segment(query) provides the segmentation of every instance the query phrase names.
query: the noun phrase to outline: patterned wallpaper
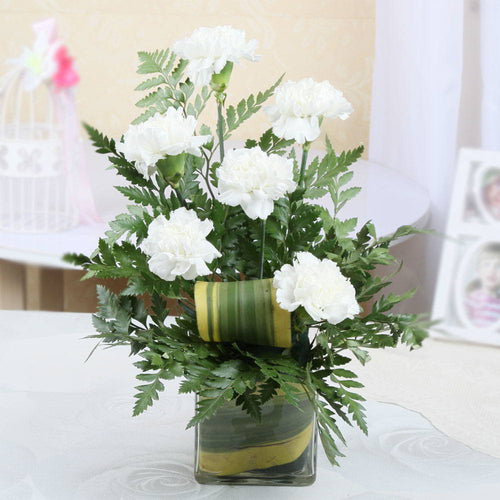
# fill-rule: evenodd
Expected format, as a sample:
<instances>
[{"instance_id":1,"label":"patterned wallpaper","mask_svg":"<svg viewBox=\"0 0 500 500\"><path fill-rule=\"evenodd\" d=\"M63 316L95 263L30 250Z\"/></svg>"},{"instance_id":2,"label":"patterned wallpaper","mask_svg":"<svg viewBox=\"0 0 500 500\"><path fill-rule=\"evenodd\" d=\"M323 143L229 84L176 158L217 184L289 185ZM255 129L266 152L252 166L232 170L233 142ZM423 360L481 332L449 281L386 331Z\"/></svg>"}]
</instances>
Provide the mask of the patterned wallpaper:
<instances>
[{"instance_id":1,"label":"patterned wallpaper","mask_svg":"<svg viewBox=\"0 0 500 500\"><path fill-rule=\"evenodd\" d=\"M56 18L61 32L76 59L82 79L78 92L78 105L81 118L113 136L120 136L137 113L133 103L139 98L139 93L132 91L139 79L135 73L137 51L168 47L175 40L190 33L196 26L226 24L246 30L248 37L259 39L260 63L243 62L235 69L228 99L231 103L253 91L266 88L285 71L288 78L295 79L310 76L318 80L327 79L340 89L354 105L354 113L348 121L325 121L325 128L337 149L354 146L360 143L367 145L375 28L375 0L209 0L0 0L0 61L17 56L21 46L32 43L30 23L51 16ZM266 115L261 113L247 122L235 138L256 137L269 126ZM211 125L215 120L215 108L209 108L204 120Z\"/></svg>"}]
</instances>

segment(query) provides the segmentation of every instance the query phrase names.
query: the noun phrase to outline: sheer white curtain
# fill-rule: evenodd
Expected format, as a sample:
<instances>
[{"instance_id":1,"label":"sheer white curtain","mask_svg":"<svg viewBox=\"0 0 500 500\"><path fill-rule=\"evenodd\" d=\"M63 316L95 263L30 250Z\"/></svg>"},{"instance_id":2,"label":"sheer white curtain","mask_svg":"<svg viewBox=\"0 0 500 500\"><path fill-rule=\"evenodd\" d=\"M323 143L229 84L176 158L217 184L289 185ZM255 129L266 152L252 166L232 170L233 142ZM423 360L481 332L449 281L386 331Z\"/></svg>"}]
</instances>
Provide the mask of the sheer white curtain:
<instances>
[{"instance_id":1,"label":"sheer white curtain","mask_svg":"<svg viewBox=\"0 0 500 500\"><path fill-rule=\"evenodd\" d=\"M500 33L500 0L481 0L480 7L480 53L482 88L481 121L481 146L486 149L495 150L500 150L500 45L499 41Z\"/></svg>"},{"instance_id":2,"label":"sheer white curtain","mask_svg":"<svg viewBox=\"0 0 500 500\"><path fill-rule=\"evenodd\" d=\"M376 45L369 151L370 159L402 172L427 189L431 199L431 227L440 231L444 230L456 156L457 133L461 96L463 48L463 16L464 6L462 0L377 0ZM411 240L399 249L406 264L413 272L408 284L419 286L419 293L411 305L412 312L425 312L430 308L442 239L426 236Z\"/></svg>"}]
</instances>

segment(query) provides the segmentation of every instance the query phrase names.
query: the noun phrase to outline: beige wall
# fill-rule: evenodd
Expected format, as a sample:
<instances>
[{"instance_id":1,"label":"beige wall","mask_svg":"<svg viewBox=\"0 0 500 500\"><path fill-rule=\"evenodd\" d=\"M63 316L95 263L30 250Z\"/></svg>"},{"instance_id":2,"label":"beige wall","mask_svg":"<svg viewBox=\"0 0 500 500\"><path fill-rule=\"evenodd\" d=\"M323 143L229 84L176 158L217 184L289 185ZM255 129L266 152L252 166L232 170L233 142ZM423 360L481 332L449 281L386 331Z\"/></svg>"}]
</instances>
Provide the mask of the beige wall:
<instances>
[{"instance_id":1,"label":"beige wall","mask_svg":"<svg viewBox=\"0 0 500 500\"><path fill-rule=\"evenodd\" d=\"M233 102L253 91L265 88L285 71L291 80L309 76L319 80L327 79L344 92L356 110L348 121L326 121L326 130L338 149L367 143L374 44L374 0L113 0L0 0L0 61L17 56L22 45L30 44L32 39L30 23L51 16L57 19L61 32L76 59L82 79L78 92L79 111L82 118L110 135L119 136L137 114L134 103L139 93L132 91L138 81L136 73L136 51L167 47L175 40L190 33L196 26L226 24L246 30L249 37L259 39L259 52L263 57L259 63L243 62L235 71L228 101ZM268 127L267 117L262 112L243 127L236 138L255 137ZM209 123L213 122L213 109L208 109L210 117L203 119Z\"/></svg>"}]
</instances>

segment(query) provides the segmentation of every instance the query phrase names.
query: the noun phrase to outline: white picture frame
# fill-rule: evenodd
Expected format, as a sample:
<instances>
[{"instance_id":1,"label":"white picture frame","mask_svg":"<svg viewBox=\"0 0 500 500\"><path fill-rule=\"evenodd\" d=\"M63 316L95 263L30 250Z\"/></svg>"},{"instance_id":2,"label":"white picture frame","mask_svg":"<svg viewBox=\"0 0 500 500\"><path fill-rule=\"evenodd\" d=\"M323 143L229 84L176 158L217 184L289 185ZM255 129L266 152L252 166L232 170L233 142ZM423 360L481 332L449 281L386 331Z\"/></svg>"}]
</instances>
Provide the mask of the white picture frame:
<instances>
[{"instance_id":1,"label":"white picture frame","mask_svg":"<svg viewBox=\"0 0 500 500\"><path fill-rule=\"evenodd\" d=\"M432 335L443 339L465 341L493 345L500 345L500 152L496 152L471 149L462 149L459 154L446 232L432 311L432 319L440 322L432 330ZM498 278L498 287L494 284Z\"/></svg>"},{"instance_id":2,"label":"white picture frame","mask_svg":"<svg viewBox=\"0 0 500 500\"><path fill-rule=\"evenodd\" d=\"M482 162L481 166L478 167L474 175L473 191L479 214L482 220L489 224L496 225L500 224L500 215L497 211L493 213L483 194L485 180L491 173L494 177L495 184L496 183L500 182L500 166L491 164L488 162Z\"/></svg>"}]
</instances>

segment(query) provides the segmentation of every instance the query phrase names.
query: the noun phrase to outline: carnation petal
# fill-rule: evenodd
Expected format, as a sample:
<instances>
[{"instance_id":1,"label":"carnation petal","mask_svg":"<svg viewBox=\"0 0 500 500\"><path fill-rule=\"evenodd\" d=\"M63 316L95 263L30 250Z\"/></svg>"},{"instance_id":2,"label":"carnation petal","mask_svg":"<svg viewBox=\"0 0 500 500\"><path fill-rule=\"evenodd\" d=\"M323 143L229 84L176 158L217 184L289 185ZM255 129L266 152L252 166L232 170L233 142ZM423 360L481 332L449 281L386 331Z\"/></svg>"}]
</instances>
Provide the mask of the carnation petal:
<instances>
[{"instance_id":1,"label":"carnation petal","mask_svg":"<svg viewBox=\"0 0 500 500\"><path fill-rule=\"evenodd\" d=\"M168 254L163 253L159 253L151 257L148 262L148 265L151 271L152 272L157 275L161 278L167 281L171 281L175 280L175 276L172 271L174 264L171 258Z\"/></svg>"},{"instance_id":2,"label":"carnation petal","mask_svg":"<svg viewBox=\"0 0 500 500\"><path fill-rule=\"evenodd\" d=\"M121 152L127 160L134 163L136 168L144 177L149 178L156 170L156 162L168 155L174 156L185 152L198 156L202 155L199 147L210 140L211 136L196 136L195 131L197 122L193 116L184 117L182 109L170 107L164 114L157 113L146 121L136 125L130 125L122 141L117 143L117 151Z\"/></svg>"},{"instance_id":3,"label":"carnation petal","mask_svg":"<svg viewBox=\"0 0 500 500\"><path fill-rule=\"evenodd\" d=\"M292 264L285 264L280 270L275 273L273 283L276 290L277 300L281 307L291 312L301 305L315 322L325 320L332 324L336 324L346 319L352 318L361 311L356 299L356 291L348 279L342 275L336 263L327 259L319 259L309 252L298 252Z\"/></svg>"},{"instance_id":4,"label":"carnation petal","mask_svg":"<svg viewBox=\"0 0 500 500\"><path fill-rule=\"evenodd\" d=\"M172 281L177 276L181 276L185 279L191 280L200 275L210 274L210 270L206 264L221 256L220 252L205 238L213 228L213 223L208 220L201 221L194 211L181 207L171 213L168 220L162 215L155 218L148 227L148 235L142 245L143 251L152 258L147 262L151 271L167 281Z\"/></svg>"},{"instance_id":5,"label":"carnation petal","mask_svg":"<svg viewBox=\"0 0 500 500\"><path fill-rule=\"evenodd\" d=\"M274 154L267 154L258 147L235 149L228 151L221 165L217 170L216 174L219 180L217 195L218 200L231 206L241 206L247 216L253 219L265 219L272 213L275 201L283 197L286 193L293 192L296 188L296 184L293 179L293 161Z\"/></svg>"},{"instance_id":6,"label":"carnation petal","mask_svg":"<svg viewBox=\"0 0 500 500\"><path fill-rule=\"evenodd\" d=\"M273 200L268 198L264 198L260 196L252 196L250 202L242 202L241 206L248 217L254 220L258 218L262 219L266 219L272 213L274 205Z\"/></svg>"},{"instance_id":7,"label":"carnation petal","mask_svg":"<svg viewBox=\"0 0 500 500\"><path fill-rule=\"evenodd\" d=\"M188 61L186 72L192 82L197 86L208 85L213 74L220 73L228 61L237 63L242 57L254 62L258 59L255 53L257 46L257 40L246 40L246 35L244 31L235 29L230 26L218 26L213 28L203 27L198 28L189 36L174 43L172 50L180 57Z\"/></svg>"},{"instance_id":8,"label":"carnation petal","mask_svg":"<svg viewBox=\"0 0 500 500\"><path fill-rule=\"evenodd\" d=\"M271 120L273 131L278 137L295 141L300 144L313 141L318 138L320 134L319 119L322 117L347 119L352 111L352 106L338 89L335 89L328 81L316 82L310 78L306 78L297 82L289 81L282 84L275 90L275 105L269 106L266 110Z\"/></svg>"}]
</instances>

